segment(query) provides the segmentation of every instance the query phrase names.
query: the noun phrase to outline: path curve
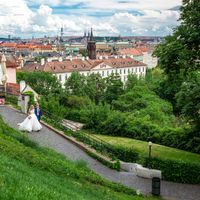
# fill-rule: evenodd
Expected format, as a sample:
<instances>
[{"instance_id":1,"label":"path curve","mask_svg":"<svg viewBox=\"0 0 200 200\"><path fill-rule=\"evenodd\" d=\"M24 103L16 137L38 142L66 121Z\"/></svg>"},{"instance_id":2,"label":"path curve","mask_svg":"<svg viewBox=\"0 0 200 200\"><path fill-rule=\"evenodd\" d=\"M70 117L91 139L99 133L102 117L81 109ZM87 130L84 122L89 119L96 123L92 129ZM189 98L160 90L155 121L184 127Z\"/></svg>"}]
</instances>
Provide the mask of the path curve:
<instances>
[{"instance_id":1,"label":"path curve","mask_svg":"<svg viewBox=\"0 0 200 200\"><path fill-rule=\"evenodd\" d=\"M96 160L87 155L86 153L75 145L70 142L43 125L43 128L40 132L33 132L28 134L29 138L30 138L37 142L42 146L54 149L58 152L63 154L67 157L72 160L82 160L86 161L89 167L97 173L109 180L123 184L129 187L134 189L139 190L144 194L151 194L151 180L138 177L132 173L124 172L119 172L111 169L105 166ZM194 185L174 183L165 181L161 181L161 194L165 199L170 200L200 200L200 185ZM26 115L25 115L18 111L16 111L11 108L7 106L0 106L0 113L7 124L16 129L17 128L17 124L21 122L25 119Z\"/></svg>"}]
</instances>

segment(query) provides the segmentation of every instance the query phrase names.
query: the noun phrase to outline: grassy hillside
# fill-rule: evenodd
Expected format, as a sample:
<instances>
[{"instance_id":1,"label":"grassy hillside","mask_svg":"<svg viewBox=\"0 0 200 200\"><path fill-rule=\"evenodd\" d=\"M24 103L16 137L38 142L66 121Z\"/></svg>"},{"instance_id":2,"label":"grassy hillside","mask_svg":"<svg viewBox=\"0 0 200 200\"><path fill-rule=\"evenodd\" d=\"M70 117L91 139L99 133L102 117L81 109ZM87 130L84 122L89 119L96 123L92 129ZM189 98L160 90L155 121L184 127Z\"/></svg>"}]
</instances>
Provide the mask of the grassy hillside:
<instances>
[{"instance_id":1,"label":"grassy hillside","mask_svg":"<svg viewBox=\"0 0 200 200\"><path fill-rule=\"evenodd\" d=\"M150 199L155 199L153 198L136 196L133 190L124 187L120 185L109 182L97 175L87 168L83 162L78 162L74 163L68 160L63 156L49 149L39 147L37 144L31 141L24 135L6 125L0 117L0 199L7 200L13 199L40 200L50 200L67 199L78 200L95 200L99 199L110 200L120 199L125 200L133 199L137 200Z\"/></svg>"},{"instance_id":2,"label":"grassy hillside","mask_svg":"<svg viewBox=\"0 0 200 200\"><path fill-rule=\"evenodd\" d=\"M154 157L172 160L188 162L189 163L200 163L200 155L198 154L192 153L185 151L169 147L157 144L153 144L152 149L152 156ZM136 150L140 155L144 155L148 156L149 146L148 148L148 143L140 140L138 140L122 137L115 137L102 135L96 134L95 136L106 142L107 142L113 145L120 145L128 148L132 148Z\"/></svg>"}]
</instances>

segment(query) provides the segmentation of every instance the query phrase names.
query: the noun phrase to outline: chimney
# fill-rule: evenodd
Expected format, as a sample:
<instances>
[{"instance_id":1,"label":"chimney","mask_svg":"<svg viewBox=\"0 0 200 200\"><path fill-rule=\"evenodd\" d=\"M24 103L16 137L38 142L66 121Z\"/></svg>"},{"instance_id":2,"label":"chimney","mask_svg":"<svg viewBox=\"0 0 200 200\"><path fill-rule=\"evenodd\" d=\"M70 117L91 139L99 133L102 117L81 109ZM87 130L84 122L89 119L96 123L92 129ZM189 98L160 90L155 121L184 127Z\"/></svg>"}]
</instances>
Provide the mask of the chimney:
<instances>
[{"instance_id":1,"label":"chimney","mask_svg":"<svg viewBox=\"0 0 200 200\"><path fill-rule=\"evenodd\" d=\"M89 60L89 57L87 55L86 60Z\"/></svg>"},{"instance_id":2,"label":"chimney","mask_svg":"<svg viewBox=\"0 0 200 200\"><path fill-rule=\"evenodd\" d=\"M85 57L82 57L82 61L85 61Z\"/></svg>"},{"instance_id":3,"label":"chimney","mask_svg":"<svg viewBox=\"0 0 200 200\"><path fill-rule=\"evenodd\" d=\"M24 66L24 61L22 55L20 53L19 59L20 63L20 67L23 68Z\"/></svg>"},{"instance_id":4,"label":"chimney","mask_svg":"<svg viewBox=\"0 0 200 200\"><path fill-rule=\"evenodd\" d=\"M51 62L53 60L51 58L47 58L47 62Z\"/></svg>"},{"instance_id":5,"label":"chimney","mask_svg":"<svg viewBox=\"0 0 200 200\"><path fill-rule=\"evenodd\" d=\"M44 65L45 63L45 59L43 57L41 60L41 65Z\"/></svg>"},{"instance_id":6,"label":"chimney","mask_svg":"<svg viewBox=\"0 0 200 200\"><path fill-rule=\"evenodd\" d=\"M117 55L114 56L116 60L118 57Z\"/></svg>"},{"instance_id":7,"label":"chimney","mask_svg":"<svg viewBox=\"0 0 200 200\"><path fill-rule=\"evenodd\" d=\"M99 56L99 59L102 60L104 58L101 56Z\"/></svg>"},{"instance_id":8,"label":"chimney","mask_svg":"<svg viewBox=\"0 0 200 200\"><path fill-rule=\"evenodd\" d=\"M122 58L125 59L126 57L126 55L123 55Z\"/></svg>"},{"instance_id":9,"label":"chimney","mask_svg":"<svg viewBox=\"0 0 200 200\"><path fill-rule=\"evenodd\" d=\"M59 62L62 62L63 60L62 56L61 58L60 56L58 59Z\"/></svg>"}]
</instances>

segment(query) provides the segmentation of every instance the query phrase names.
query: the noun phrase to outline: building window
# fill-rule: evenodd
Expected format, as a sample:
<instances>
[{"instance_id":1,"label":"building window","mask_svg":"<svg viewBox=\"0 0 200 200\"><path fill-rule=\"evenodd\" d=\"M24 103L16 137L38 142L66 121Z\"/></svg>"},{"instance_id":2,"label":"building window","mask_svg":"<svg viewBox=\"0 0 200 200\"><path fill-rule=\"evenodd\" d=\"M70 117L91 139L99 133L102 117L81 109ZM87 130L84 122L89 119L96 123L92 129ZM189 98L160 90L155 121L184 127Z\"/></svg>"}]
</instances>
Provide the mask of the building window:
<instances>
[{"instance_id":1,"label":"building window","mask_svg":"<svg viewBox=\"0 0 200 200\"><path fill-rule=\"evenodd\" d=\"M134 70L132 67L132 72L133 74Z\"/></svg>"},{"instance_id":2,"label":"building window","mask_svg":"<svg viewBox=\"0 0 200 200\"><path fill-rule=\"evenodd\" d=\"M65 80L67 80L68 76L66 74L65 76Z\"/></svg>"},{"instance_id":3,"label":"building window","mask_svg":"<svg viewBox=\"0 0 200 200\"><path fill-rule=\"evenodd\" d=\"M135 71L137 74L137 68L136 66Z\"/></svg>"},{"instance_id":4,"label":"building window","mask_svg":"<svg viewBox=\"0 0 200 200\"><path fill-rule=\"evenodd\" d=\"M130 73L130 69L128 69L128 75Z\"/></svg>"},{"instance_id":5,"label":"building window","mask_svg":"<svg viewBox=\"0 0 200 200\"><path fill-rule=\"evenodd\" d=\"M102 71L102 75L104 78L104 71Z\"/></svg>"},{"instance_id":6,"label":"building window","mask_svg":"<svg viewBox=\"0 0 200 200\"><path fill-rule=\"evenodd\" d=\"M62 81L62 77L63 76L59 75L59 81Z\"/></svg>"},{"instance_id":7,"label":"building window","mask_svg":"<svg viewBox=\"0 0 200 200\"><path fill-rule=\"evenodd\" d=\"M122 70L120 68L120 74L122 74Z\"/></svg>"},{"instance_id":8,"label":"building window","mask_svg":"<svg viewBox=\"0 0 200 200\"><path fill-rule=\"evenodd\" d=\"M126 69L124 69L124 74L126 74Z\"/></svg>"},{"instance_id":9,"label":"building window","mask_svg":"<svg viewBox=\"0 0 200 200\"><path fill-rule=\"evenodd\" d=\"M109 76L109 71L107 71L107 76Z\"/></svg>"}]
</instances>

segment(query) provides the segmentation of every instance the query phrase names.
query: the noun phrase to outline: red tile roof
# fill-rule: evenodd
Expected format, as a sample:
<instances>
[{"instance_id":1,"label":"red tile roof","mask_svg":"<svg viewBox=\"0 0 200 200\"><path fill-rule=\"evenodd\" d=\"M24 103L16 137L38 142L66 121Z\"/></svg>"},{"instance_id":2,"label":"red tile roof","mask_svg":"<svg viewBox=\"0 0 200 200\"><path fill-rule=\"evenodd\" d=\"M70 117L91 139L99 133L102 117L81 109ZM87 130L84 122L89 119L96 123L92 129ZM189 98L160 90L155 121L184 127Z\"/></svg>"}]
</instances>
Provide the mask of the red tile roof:
<instances>
[{"instance_id":1,"label":"red tile roof","mask_svg":"<svg viewBox=\"0 0 200 200\"><path fill-rule=\"evenodd\" d=\"M21 44L20 42L20 44L16 43L1 43L0 46L3 47L9 48L22 49L28 49L32 50L36 49L47 50L52 50L52 45L44 45L40 44L40 45L32 43Z\"/></svg>"},{"instance_id":2,"label":"red tile roof","mask_svg":"<svg viewBox=\"0 0 200 200\"><path fill-rule=\"evenodd\" d=\"M9 68L16 68L20 66L20 62L18 58L12 55L5 55L6 59L6 67ZM2 56L1 54L0 57L0 61L1 63Z\"/></svg>"},{"instance_id":3,"label":"red tile roof","mask_svg":"<svg viewBox=\"0 0 200 200\"><path fill-rule=\"evenodd\" d=\"M142 55L142 51L138 49L132 48L128 48L130 49L123 49L119 51L120 54L125 55L142 56L140 55Z\"/></svg>"},{"instance_id":4,"label":"red tile roof","mask_svg":"<svg viewBox=\"0 0 200 200\"><path fill-rule=\"evenodd\" d=\"M139 46L136 48L129 48L120 50L119 53L123 55L129 55L138 56L142 56L144 52L148 52L150 49L148 47L144 46Z\"/></svg>"},{"instance_id":5,"label":"red tile roof","mask_svg":"<svg viewBox=\"0 0 200 200\"><path fill-rule=\"evenodd\" d=\"M117 58L109 57L111 58L100 60L86 60L76 59L63 61L61 62L57 61L47 62L43 65L42 65L38 63L26 64L22 70L29 71L44 71L54 73L64 73L76 71L89 71L91 70L100 64L103 63L110 66L114 68L120 68L131 67L136 66L134 67L141 66L147 66L143 63L138 61L131 58Z\"/></svg>"}]
</instances>

